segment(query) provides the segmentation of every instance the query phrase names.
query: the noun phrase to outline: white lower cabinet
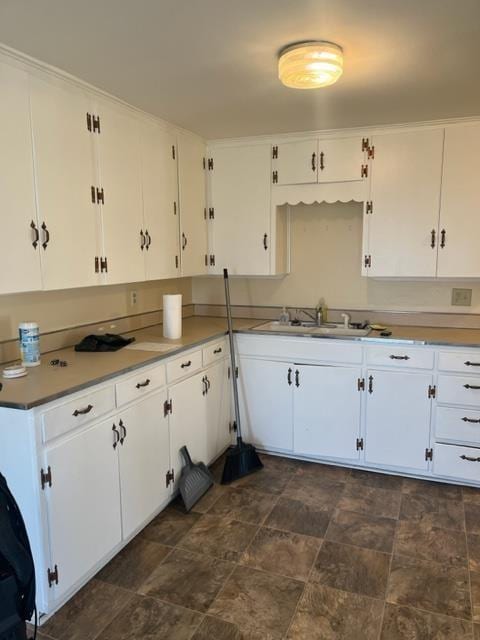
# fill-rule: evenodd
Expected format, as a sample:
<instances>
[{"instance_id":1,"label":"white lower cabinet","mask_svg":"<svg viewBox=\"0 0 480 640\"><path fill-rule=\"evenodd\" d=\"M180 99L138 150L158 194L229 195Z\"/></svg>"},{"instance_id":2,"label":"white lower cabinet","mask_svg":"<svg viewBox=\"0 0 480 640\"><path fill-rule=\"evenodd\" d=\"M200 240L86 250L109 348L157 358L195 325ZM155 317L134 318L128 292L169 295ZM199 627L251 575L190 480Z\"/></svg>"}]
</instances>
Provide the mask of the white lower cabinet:
<instances>
[{"instance_id":1,"label":"white lower cabinet","mask_svg":"<svg viewBox=\"0 0 480 640\"><path fill-rule=\"evenodd\" d=\"M362 369L331 366L309 366L301 365L295 368L294 374L295 384L299 384L293 391L294 452L303 455L350 459L359 459L360 443L359 444L361 395L359 388L359 381Z\"/></svg>"},{"instance_id":2,"label":"white lower cabinet","mask_svg":"<svg viewBox=\"0 0 480 640\"><path fill-rule=\"evenodd\" d=\"M292 369L292 365L286 363L261 360L245 357L241 357L239 363L240 419L244 438L261 448L282 451L293 451L293 393L288 371Z\"/></svg>"},{"instance_id":3,"label":"white lower cabinet","mask_svg":"<svg viewBox=\"0 0 480 640\"><path fill-rule=\"evenodd\" d=\"M52 475L51 487L45 486L45 495L49 534L51 564L49 568L53 572L57 566L58 584L51 582L54 600L58 601L93 567L98 563L119 544L122 538L119 474L119 459L115 444L116 438L112 428L113 420L109 419L90 427L47 449L44 458L44 470L50 468ZM44 576L38 576L38 580L43 580Z\"/></svg>"},{"instance_id":4,"label":"white lower cabinet","mask_svg":"<svg viewBox=\"0 0 480 640\"><path fill-rule=\"evenodd\" d=\"M228 377L228 370L227 361L223 360L209 367L206 373L206 386L207 390L206 397L207 446L207 457L206 461L211 462L230 444L231 440L230 426L231 406L230 397L231 383Z\"/></svg>"},{"instance_id":5,"label":"white lower cabinet","mask_svg":"<svg viewBox=\"0 0 480 640\"><path fill-rule=\"evenodd\" d=\"M368 369L367 373L366 386L366 417L365 460L368 464L381 465L386 467L425 470L428 468L427 451L429 447L431 405L432 401L429 397L429 388L432 384L432 375L428 373Z\"/></svg>"},{"instance_id":6,"label":"white lower cabinet","mask_svg":"<svg viewBox=\"0 0 480 640\"><path fill-rule=\"evenodd\" d=\"M123 538L128 538L157 510L159 505L167 502L170 492L166 482L166 472L169 468L170 455L169 446L169 431L168 416L165 416L164 403L167 398L167 391L161 391L150 396L119 414L115 423L120 435L120 441L118 447L120 462L120 477Z\"/></svg>"}]
</instances>

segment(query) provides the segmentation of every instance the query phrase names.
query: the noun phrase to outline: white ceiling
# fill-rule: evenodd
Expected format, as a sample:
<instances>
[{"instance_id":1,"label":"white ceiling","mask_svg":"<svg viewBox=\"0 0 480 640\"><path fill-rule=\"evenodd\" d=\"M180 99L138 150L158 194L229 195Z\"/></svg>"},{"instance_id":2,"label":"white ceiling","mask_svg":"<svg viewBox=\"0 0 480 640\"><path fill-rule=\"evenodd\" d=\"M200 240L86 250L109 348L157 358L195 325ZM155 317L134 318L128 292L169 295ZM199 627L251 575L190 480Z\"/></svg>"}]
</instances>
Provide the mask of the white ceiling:
<instances>
[{"instance_id":1,"label":"white ceiling","mask_svg":"<svg viewBox=\"0 0 480 640\"><path fill-rule=\"evenodd\" d=\"M69 72L141 108L210 138L405 122L457 116L480 115L480 0L0 0L0 41ZM283 88L276 75L276 54L283 45L305 39L329 39L343 46L345 55L344 75L336 85L310 92Z\"/></svg>"}]
</instances>

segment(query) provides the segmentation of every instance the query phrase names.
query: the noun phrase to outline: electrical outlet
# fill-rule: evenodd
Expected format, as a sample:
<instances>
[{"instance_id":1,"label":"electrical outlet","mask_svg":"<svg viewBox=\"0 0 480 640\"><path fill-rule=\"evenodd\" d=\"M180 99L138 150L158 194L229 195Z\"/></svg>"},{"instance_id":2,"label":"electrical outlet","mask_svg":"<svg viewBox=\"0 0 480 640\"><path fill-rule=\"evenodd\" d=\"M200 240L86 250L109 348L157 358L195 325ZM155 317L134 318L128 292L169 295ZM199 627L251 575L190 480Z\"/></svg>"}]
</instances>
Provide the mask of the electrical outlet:
<instances>
[{"instance_id":1,"label":"electrical outlet","mask_svg":"<svg viewBox=\"0 0 480 640\"><path fill-rule=\"evenodd\" d=\"M136 290L132 290L130 293L130 302L131 306L133 306L137 304L137 292Z\"/></svg>"},{"instance_id":2,"label":"electrical outlet","mask_svg":"<svg viewBox=\"0 0 480 640\"><path fill-rule=\"evenodd\" d=\"M472 289L452 288L452 297L451 304L455 306L471 306L472 294Z\"/></svg>"}]
</instances>

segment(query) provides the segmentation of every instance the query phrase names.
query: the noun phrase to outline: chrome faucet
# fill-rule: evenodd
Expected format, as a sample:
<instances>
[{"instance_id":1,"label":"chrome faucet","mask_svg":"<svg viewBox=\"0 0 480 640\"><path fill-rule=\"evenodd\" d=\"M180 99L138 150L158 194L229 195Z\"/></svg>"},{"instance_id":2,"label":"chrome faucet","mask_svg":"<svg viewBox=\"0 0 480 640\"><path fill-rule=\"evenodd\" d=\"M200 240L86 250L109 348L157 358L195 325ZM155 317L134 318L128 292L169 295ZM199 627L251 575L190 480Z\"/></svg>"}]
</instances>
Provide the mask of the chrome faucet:
<instances>
[{"instance_id":1,"label":"chrome faucet","mask_svg":"<svg viewBox=\"0 0 480 640\"><path fill-rule=\"evenodd\" d=\"M301 312L313 320L317 326L321 326L323 322L323 312L321 307L317 308L316 309L315 315L314 315L305 309L297 309L297 312Z\"/></svg>"},{"instance_id":2,"label":"chrome faucet","mask_svg":"<svg viewBox=\"0 0 480 640\"><path fill-rule=\"evenodd\" d=\"M351 317L348 313L342 313L341 316L343 318L344 324L344 328L347 329L348 329L350 325Z\"/></svg>"}]
</instances>

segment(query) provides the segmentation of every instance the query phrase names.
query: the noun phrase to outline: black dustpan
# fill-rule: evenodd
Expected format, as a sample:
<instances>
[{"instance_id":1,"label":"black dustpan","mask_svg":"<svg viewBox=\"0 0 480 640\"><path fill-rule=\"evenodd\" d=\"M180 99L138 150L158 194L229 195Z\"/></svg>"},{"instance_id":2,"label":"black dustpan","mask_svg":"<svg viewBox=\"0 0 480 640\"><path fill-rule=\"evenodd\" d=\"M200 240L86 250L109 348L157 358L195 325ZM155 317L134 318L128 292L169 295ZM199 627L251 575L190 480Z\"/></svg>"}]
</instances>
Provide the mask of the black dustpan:
<instances>
[{"instance_id":1,"label":"black dustpan","mask_svg":"<svg viewBox=\"0 0 480 640\"><path fill-rule=\"evenodd\" d=\"M179 486L180 492L187 512L191 509L214 483L213 477L205 464L201 462L194 465L186 446L184 446L179 450L184 457L186 464L182 471Z\"/></svg>"},{"instance_id":2,"label":"black dustpan","mask_svg":"<svg viewBox=\"0 0 480 640\"><path fill-rule=\"evenodd\" d=\"M232 374L231 378L233 387L233 394L234 398L237 438L237 444L229 448L226 453L226 458L221 483L227 484L256 471L264 467L253 445L243 442L241 432L240 415L236 374ZM236 372L235 349L231 313L228 273L227 269L224 269L224 277L229 339L230 343L231 372Z\"/></svg>"}]
</instances>

